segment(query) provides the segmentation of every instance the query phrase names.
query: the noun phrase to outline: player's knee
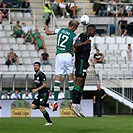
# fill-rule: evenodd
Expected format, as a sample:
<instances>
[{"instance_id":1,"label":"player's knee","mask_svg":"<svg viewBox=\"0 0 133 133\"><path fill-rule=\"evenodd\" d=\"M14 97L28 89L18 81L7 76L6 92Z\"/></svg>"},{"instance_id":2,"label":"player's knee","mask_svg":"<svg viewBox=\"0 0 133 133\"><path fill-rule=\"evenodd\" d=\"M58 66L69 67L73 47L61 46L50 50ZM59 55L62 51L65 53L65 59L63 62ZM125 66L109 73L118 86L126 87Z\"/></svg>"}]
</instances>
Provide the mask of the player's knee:
<instances>
[{"instance_id":1,"label":"player's knee","mask_svg":"<svg viewBox=\"0 0 133 133\"><path fill-rule=\"evenodd\" d=\"M44 106L40 106L39 108L42 113L45 109L45 107Z\"/></svg>"}]
</instances>

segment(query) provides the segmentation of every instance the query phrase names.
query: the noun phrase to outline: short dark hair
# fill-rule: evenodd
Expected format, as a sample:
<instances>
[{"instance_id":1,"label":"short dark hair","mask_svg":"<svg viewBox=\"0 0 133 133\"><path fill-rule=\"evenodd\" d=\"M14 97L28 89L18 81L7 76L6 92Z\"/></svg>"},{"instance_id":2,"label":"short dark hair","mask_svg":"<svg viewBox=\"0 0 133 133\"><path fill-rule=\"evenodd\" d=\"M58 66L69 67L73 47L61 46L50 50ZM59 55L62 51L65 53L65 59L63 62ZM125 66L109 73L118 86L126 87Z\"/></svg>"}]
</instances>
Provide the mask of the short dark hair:
<instances>
[{"instance_id":1,"label":"short dark hair","mask_svg":"<svg viewBox=\"0 0 133 133\"><path fill-rule=\"evenodd\" d=\"M128 44L128 46L131 46L131 44Z\"/></svg>"},{"instance_id":2,"label":"short dark hair","mask_svg":"<svg viewBox=\"0 0 133 133\"><path fill-rule=\"evenodd\" d=\"M91 24L87 26L87 29L96 29L96 26Z\"/></svg>"},{"instance_id":3,"label":"short dark hair","mask_svg":"<svg viewBox=\"0 0 133 133\"><path fill-rule=\"evenodd\" d=\"M18 20L17 23L20 23Z\"/></svg>"},{"instance_id":4,"label":"short dark hair","mask_svg":"<svg viewBox=\"0 0 133 133\"><path fill-rule=\"evenodd\" d=\"M40 68L40 65L41 67L40 62L34 62L34 66L36 64L38 64Z\"/></svg>"}]
</instances>

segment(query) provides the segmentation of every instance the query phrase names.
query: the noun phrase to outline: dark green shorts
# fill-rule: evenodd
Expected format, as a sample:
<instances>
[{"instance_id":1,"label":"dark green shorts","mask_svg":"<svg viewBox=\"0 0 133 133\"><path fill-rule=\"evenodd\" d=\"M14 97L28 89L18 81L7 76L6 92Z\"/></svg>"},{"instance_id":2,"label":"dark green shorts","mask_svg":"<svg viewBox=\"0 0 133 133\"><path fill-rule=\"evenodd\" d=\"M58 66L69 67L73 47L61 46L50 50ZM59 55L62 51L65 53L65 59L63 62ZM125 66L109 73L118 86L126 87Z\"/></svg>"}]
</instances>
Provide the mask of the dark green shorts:
<instances>
[{"instance_id":1,"label":"dark green shorts","mask_svg":"<svg viewBox=\"0 0 133 133\"><path fill-rule=\"evenodd\" d=\"M78 77L86 77L87 70L89 66L89 65L88 61L81 59L79 59L75 61L75 69L76 67L75 76Z\"/></svg>"},{"instance_id":2,"label":"dark green shorts","mask_svg":"<svg viewBox=\"0 0 133 133\"><path fill-rule=\"evenodd\" d=\"M45 93L38 95L38 98L37 99L33 99L35 100L31 103L37 106L39 109L40 104L42 106L46 106L48 100L49 94L47 91L46 93Z\"/></svg>"}]
</instances>

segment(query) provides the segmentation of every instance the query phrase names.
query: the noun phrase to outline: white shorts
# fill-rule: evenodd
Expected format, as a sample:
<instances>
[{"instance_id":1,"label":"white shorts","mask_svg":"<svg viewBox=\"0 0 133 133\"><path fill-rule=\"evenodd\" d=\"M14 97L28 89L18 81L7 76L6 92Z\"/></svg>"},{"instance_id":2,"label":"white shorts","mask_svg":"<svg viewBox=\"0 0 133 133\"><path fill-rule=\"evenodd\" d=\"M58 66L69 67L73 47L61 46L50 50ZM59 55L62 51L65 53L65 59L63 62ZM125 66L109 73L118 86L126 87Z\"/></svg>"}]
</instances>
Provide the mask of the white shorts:
<instances>
[{"instance_id":1,"label":"white shorts","mask_svg":"<svg viewBox=\"0 0 133 133\"><path fill-rule=\"evenodd\" d=\"M56 55L55 68L55 75L59 75L66 74L68 75L74 73L74 61L72 55L68 53L62 53L64 54L60 54Z\"/></svg>"}]
</instances>

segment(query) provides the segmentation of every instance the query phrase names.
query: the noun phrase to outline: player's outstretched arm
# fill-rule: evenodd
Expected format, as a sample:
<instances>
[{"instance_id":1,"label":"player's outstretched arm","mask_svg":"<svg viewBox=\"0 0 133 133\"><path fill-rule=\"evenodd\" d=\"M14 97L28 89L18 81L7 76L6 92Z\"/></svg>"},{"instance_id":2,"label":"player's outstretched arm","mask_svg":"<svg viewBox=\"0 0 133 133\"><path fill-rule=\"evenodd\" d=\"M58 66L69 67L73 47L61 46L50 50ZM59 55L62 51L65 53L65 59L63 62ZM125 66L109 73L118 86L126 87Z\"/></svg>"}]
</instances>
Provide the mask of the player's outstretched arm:
<instances>
[{"instance_id":1,"label":"player's outstretched arm","mask_svg":"<svg viewBox=\"0 0 133 133\"><path fill-rule=\"evenodd\" d=\"M48 26L46 24L45 29L46 36L47 35L54 35L55 34L54 31L50 31Z\"/></svg>"},{"instance_id":2,"label":"player's outstretched arm","mask_svg":"<svg viewBox=\"0 0 133 133\"><path fill-rule=\"evenodd\" d=\"M78 39L74 45L75 48L77 48L83 45L90 44L91 40L87 39L89 40L84 41L86 42L80 42Z\"/></svg>"}]
</instances>

